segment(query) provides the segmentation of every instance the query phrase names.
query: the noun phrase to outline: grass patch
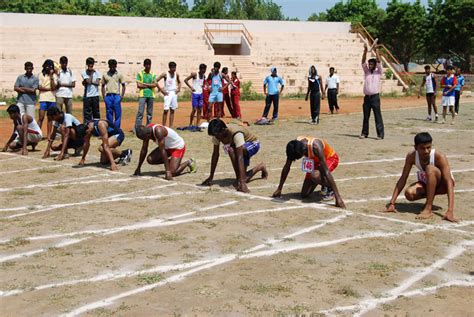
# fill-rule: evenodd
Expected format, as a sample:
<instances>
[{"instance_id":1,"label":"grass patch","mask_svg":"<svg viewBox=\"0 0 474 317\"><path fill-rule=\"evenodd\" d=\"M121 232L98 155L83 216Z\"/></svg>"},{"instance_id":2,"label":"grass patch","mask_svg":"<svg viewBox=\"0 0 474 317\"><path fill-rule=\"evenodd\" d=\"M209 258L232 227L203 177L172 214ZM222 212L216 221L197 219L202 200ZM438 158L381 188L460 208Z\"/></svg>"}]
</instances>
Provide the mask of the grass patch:
<instances>
[{"instance_id":1,"label":"grass patch","mask_svg":"<svg viewBox=\"0 0 474 317\"><path fill-rule=\"evenodd\" d=\"M45 168L40 169L39 168L38 173L43 174L50 174L58 172L56 168L49 168L45 167Z\"/></svg>"},{"instance_id":2,"label":"grass patch","mask_svg":"<svg viewBox=\"0 0 474 317\"><path fill-rule=\"evenodd\" d=\"M175 241L183 240L183 237L180 236L176 233L161 233L157 236L159 236L160 241L165 242L177 242Z\"/></svg>"},{"instance_id":3,"label":"grass patch","mask_svg":"<svg viewBox=\"0 0 474 317\"><path fill-rule=\"evenodd\" d=\"M389 266L385 264L377 262L371 262L367 265L367 269L368 273L382 277L385 277L389 275L392 270L393 269Z\"/></svg>"},{"instance_id":4,"label":"grass patch","mask_svg":"<svg viewBox=\"0 0 474 317\"><path fill-rule=\"evenodd\" d=\"M360 296L360 294L350 286L344 286L338 289L337 289L335 293L339 295L341 295L345 297L350 297L359 298Z\"/></svg>"},{"instance_id":5,"label":"grass patch","mask_svg":"<svg viewBox=\"0 0 474 317\"><path fill-rule=\"evenodd\" d=\"M147 274L139 275L137 278L137 282L141 285L146 285L153 284L159 282L164 279L164 276L162 274L156 273L154 274Z\"/></svg>"},{"instance_id":6,"label":"grass patch","mask_svg":"<svg viewBox=\"0 0 474 317\"><path fill-rule=\"evenodd\" d=\"M292 291L291 287L280 284L271 284L267 285L262 283L257 283L259 284L251 285L241 285L240 288L241 290L250 292L256 294L263 295L276 296L291 293Z\"/></svg>"},{"instance_id":7,"label":"grass patch","mask_svg":"<svg viewBox=\"0 0 474 317\"><path fill-rule=\"evenodd\" d=\"M31 191L22 190L18 189L19 190L14 190L10 192L10 195L15 196L26 196L33 195L35 194Z\"/></svg>"}]
</instances>

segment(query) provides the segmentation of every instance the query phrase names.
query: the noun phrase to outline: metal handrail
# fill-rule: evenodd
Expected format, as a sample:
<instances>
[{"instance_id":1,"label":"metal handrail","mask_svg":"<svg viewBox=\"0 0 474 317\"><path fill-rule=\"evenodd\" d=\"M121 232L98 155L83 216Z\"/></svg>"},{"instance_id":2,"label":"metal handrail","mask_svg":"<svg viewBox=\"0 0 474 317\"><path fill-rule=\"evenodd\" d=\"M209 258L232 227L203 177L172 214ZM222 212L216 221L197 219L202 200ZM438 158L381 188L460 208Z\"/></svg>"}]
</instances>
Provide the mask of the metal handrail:
<instances>
[{"instance_id":1,"label":"metal handrail","mask_svg":"<svg viewBox=\"0 0 474 317\"><path fill-rule=\"evenodd\" d=\"M402 65L398 60L384 44L378 45L382 54L381 54L385 62L392 71L395 76L406 90L408 87L405 81L411 84L415 84L410 74L403 70L401 71L397 68L394 67L390 64ZM369 45L373 44L375 40L373 38L366 28L359 22L353 26L353 30L360 34L364 39L366 39Z\"/></svg>"},{"instance_id":2,"label":"metal handrail","mask_svg":"<svg viewBox=\"0 0 474 317\"><path fill-rule=\"evenodd\" d=\"M237 32L242 34L250 45L252 45L253 37L243 23L204 23L204 31L211 43L214 38L213 32L220 33L235 33Z\"/></svg>"}]
</instances>

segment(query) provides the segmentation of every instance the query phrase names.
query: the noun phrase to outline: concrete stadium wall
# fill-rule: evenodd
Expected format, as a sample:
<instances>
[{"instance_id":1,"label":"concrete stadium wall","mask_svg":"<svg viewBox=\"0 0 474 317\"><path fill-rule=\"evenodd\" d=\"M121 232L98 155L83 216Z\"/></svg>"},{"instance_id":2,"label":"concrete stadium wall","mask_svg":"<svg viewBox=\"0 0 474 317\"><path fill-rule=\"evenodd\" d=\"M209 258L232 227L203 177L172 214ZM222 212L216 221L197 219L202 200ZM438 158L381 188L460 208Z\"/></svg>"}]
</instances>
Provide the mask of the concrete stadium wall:
<instances>
[{"instance_id":1,"label":"concrete stadium wall","mask_svg":"<svg viewBox=\"0 0 474 317\"><path fill-rule=\"evenodd\" d=\"M0 38L1 42L0 77L0 93L9 96L14 95L13 87L16 77L23 72L23 63L28 60L34 62L36 74L40 72L43 61L48 58L58 61L60 56L68 55L70 67L78 80L75 91L75 95L81 95L83 90L80 80L80 73L85 67L85 59L92 55L98 62L96 68L103 73L107 70L107 59L116 58L119 63L118 68L124 75L128 84L127 94L136 94L135 77L137 72L142 69L142 63L145 58L150 58L153 64L152 69L156 74L166 71L168 62L172 60L178 63L178 73L184 76L197 69L199 63L206 63L210 69L213 62L218 60L231 70L237 70L242 81L252 81L254 90L261 91L263 79L269 72L271 64L277 67L281 76L287 81L286 91L290 93L306 91L308 67L313 64L317 66L321 75L326 76L329 66L335 66L341 79L341 93L356 95L362 94L363 74L360 65L363 44L356 34L350 33L350 23L316 22L258 21L211 20L121 17L46 15L0 13ZM206 23L243 23L252 35L253 40L249 55L214 55L214 50L204 35L204 25ZM384 80L382 86L383 92L402 91L395 80Z\"/></svg>"}]
</instances>

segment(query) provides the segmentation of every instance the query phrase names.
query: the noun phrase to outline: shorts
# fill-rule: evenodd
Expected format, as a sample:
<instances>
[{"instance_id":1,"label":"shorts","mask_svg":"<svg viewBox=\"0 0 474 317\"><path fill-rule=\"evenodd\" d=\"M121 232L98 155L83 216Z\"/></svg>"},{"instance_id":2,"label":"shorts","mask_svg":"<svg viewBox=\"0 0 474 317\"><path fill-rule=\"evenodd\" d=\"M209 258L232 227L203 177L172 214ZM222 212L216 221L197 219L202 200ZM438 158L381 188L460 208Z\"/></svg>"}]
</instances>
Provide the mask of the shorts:
<instances>
[{"instance_id":1,"label":"shorts","mask_svg":"<svg viewBox=\"0 0 474 317\"><path fill-rule=\"evenodd\" d=\"M176 110L178 107L178 97L174 91L170 92L168 92L168 95L164 96L164 110Z\"/></svg>"},{"instance_id":2,"label":"shorts","mask_svg":"<svg viewBox=\"0 0 474 317\"><path fill-rule=\"evenodd\" d=\"M223 96L222 92L217 93L211 94L209 96L209 103L214 103L219 102L217 103L223 102Z\"/></svg>"},{"instance_id":3,"label":"shorts","mask_svg":"<svg viewBox=\"0 0 474 317\"><path fill-rule=\"evenodd\" d=\"M454 106L455 104L455 96L442 96L442 105L443 107Z\"/></svg>"},{"instance_id":4,"label":"shorts","mask_svg":"<svg viewBox=\"0 0 474 317\"><path fill-rule=\"evenodd\" d=\"M20 102L17 102L17 106L18 106L20 110L20 114L22 115L26 113L27 114L34 118L35 116L35 104L24 104Z\"/></svg>"},{"instance_id":5,"label":"shorts","mask_svg":"<svg viewBox=\"0 0 474 317\"><path fill-rule=\"evenodd\" d=\"M195 108L202 108L203 106L203 94L193 93L192 94L192 107Z\"/></svg>"},{"instance_id":6,"label":"shorts","mask_svg":"<svg viewBox=\"0 0 474 317\"><path fill-rule=\"evenodd\" d=\"M117 141L119 146L122 144L125 138L124 132L120 129L119 128L119 133L112 136L113 137L115 137Z\"/></svg>"},{"instance_id":7,"label":"shorts","mask_svg":"<svg viewBox=\"0 0 474 317\"><path fill-rule=\"evenodd\" d=\"M27 144L32 143L39 143L42 139L42 134L36 133L27 133ZM19 134L18 136L18 132L17 135L14 141L18 144L21 144Z\"/></svg>"},{"instance_id":8,"label":"shorts","mask_svg":"<svg viewBox=\"0 0 474 317\"><path fill-rule=\"evenodd\" d=\"M85 139L75 139L69 138L68 141L67 148L77 149L83 146L84 140Z\"/></svg>"},{"instance_id":9,"label":"shorts","mask_svg":"<svg viewBox=\"0 0 474 317\"><path fill-rule=\"evenodd\" d=\"M339 162L339 158L336 152L335 154L330 157L326 159L326 163L330 172L332 173L337 167ZM306 173L305 179L311 179L312 175L312 173ZM315 170L319 168L320 164L318 163L319 164L315 164Z\"/></svg>"},{"instance_id":10,"label":"shorts","mask_svg":"<svg viewBox=\"0 0 474 317\"><path fill-rule=\"evenodd\" d=\"M56 102L41 102L39 103L40 105L40 110L42 110L46 111L51 108L54 107L56 107Z\"/></svg>"},{"instance_id":11,"label":"shorts","mask_svg":"<svg viewBox=\"0 0 474 317\"><path fill-rule=\"evenodd\" d=\"M426 97L430 97L430 98L434 96L435 95L434 92L432 93L426 93Z\"/></svg>"},{"instance_id":12,"label":"shorts","mask_svg":"<svg viewBox=\"0 0 474 317\"><path fill-rule=\"evenodd\" d=\"M254 141L256 142L245 142L244 145L243 145L246 150L246 152L244 154L244 166L246 166L246 167L250 165L250 158L256 154L257 154L260 149L260 142L258 141Z\"/></svg>"},{"instance_id":13,"label":"shorts","mask_svg":"<svg viewBox=\"0 0 474 317\"><path fill-rule=\"evenodd\" d=\"M63 104L65 107L65 112L68 113L72 113L72 98L66 97L56 97L56 102L59 109L63 110Z\"/></svg>"},{"instance_id":14,"label":"shorts","mask_svg":"<svg viewBox=\"0 0 474 317\"><path fill-rule=\"evenodd\" d=\"M183 148L179 149L166 149L166 152L169 158L170 157L181 159L183 158L186 150L186 149L185 145Z\"/></svg>"}]
</instances>

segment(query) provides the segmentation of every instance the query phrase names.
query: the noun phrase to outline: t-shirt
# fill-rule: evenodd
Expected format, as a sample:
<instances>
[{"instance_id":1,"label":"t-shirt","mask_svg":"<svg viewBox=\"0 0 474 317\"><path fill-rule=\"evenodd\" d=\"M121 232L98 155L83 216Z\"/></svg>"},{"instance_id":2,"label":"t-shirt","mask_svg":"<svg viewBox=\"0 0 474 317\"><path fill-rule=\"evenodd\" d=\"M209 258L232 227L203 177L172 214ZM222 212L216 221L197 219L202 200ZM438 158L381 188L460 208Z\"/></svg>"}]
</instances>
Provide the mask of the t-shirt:
<instances>
[{"instance_id":1,"label":"t-shirt","mask_svg":"<svg viewBox=\"0 0 474 317\"><path fill-rule=\"evenodd\" d=\"M436 92L435 91L436 87L434 79L434 75L430 73L430 74L425 76L425 84L426 92L427 94Z\"/></svg>"},{"instance_id":2,"label":"t-shirt","mask_svg":"<svg viewBox=\"0 0 474 317\"><path fill-rule=\"evenodd\" d=\"M465 84L465 80L463 76L461 75L455 77L457 77L457 84L455 89L456 91L460 91L462 86L466 85Z\"/></svg>"},{"instance_id":3,"label":"t-shirt","mask_svg":"<svg viewBox=\"0 0 474 317\"><path fill-rule=\"evenodd\" d=\"M363 63L362 66L364 73L364 88L363 86L364 95L368 95L368 96L372 95L379 94L381 90L381 83L382 67L381 63L377 63L376 66L375 70L372 72L370 71L367 63Z\"/></svg>"},{"instance_id":4,"label":"t-shirt","mask_svg":"<svg viewBox=\"0 0 474 317\"><path fill-rule=\"evenodd\" d=\"M279 84L282 86L286 85L285 84L284 80L281 77L277 76L274 77L270 75L266 77L264 81L264 85L267 85L267 90L269 95L275 95L279 94L278 85Z\"/></svg>"},{"instance_id":5,"label":"t-shirt","mask_svg":"<svg viewBox=\"0 0 474 317\"><path fill-rule=\"evenodd\" d=\"M331 76L326 77L326 85L328 89L337 89L337 84L341 83L340 82L339 77L336 75L334 74Z\"/></svg>"},{"instance_id":6,"label":"t-shirt","mask_svg":"<svg viewBox=\"0 0 474 317\"><path fill-rule=\"evenodd\" d=\"M57 91L53 90L55 91L40 91L39 94L39 101L42 102L54 102L56 101L55 92ZM51 87L51 77L48 75L44 75L41 72L38 76L39 80L39 86L43 88L50 89ZM58 78L56 74L53 74L53 82L57 82Z\"/></svg>"},{"instance_id":7,"label":"t-shirt","mask_svg":"<svg viewBox=\"0 0 474 317\"><path fill-rule=\"evenodd\" d=\"M443 77L441 83L441 85L457 86L457 81L456 76L452 75L450 77L444 76ZM455 96L455 90L453 89L452 91L448 92L451 89L446 87L446 88L443 89L443 96Z\"/></svg>"},{"instance_id":8,"label":"t-shirt","mask_svg":"<svg viewBox=\"0 0 474 317\"><path fill-rule=\"evenodd\" d=\"M147 84L152 84L156 82L156 75L153 73L146 73L146 72L142 70L142 71L138 73L136 78L137 82ZM155 97L155 89L147 88L139 88L139 97L144 97L146 98L151 97Z\"/></svg>"},{"instance_id":9,"label":"t-shirt","mask_svg":"<svg viewBox=\"0 0 474 317\"><path fill-rule=\"evenodd\" d=\"M99 96L99 85L87 84L85 87L85 92L84 96L87 97L94 97ZM92 73L92 82L98 84L99 84L100 80L102 76L100 72L96 70ZM89 79L89 75L88 75L86 70L84 70L81 74L83 80Z\"/></svg>"},{"instance_id":10,"label":"t-shirt","mask_svg":"<svg viewBox=\"0 0 474 317\"><path fill-rule=\"evenodd\" d=\"M59 70L59 74L58 83L62 84L66 84L69 85L76 81L76 79L71 70L69 68L65 71L61 69ZM72 98L73 96L73 88L67 87L60 87L56 92L56 97L68 98Z\"/></svg>"},{"instance_id":11,"label":"t-shirt","mask_svg":"<svg viewBox=\"0 0 474 317\"><path fill-rule=\"evenodd\" d=\"M27 77L26 74L22 74L17 77L14 87L18 87L33 88L37 89L39 85L39 81L37 77L32 74L30 77ZM18 93L17 100L20 103L27 105L34 105L36 101L36 93Z\"/></svg>"},{"instance_id":12,"label":"t-shirt","mask_svg":"<svg viewBox=\"0 0 474 317\"><path fill-rule=\"evenodd\" d=\"M106 94L120 94L120 85L124 82L123 75L120 73L116 72L112 74L110 74L110 72L105 73L102 78L104 84L105 83L106 85Z\"/></svg>"},{"instance_id":13,"label":"t-shirt","mask_svg":"<svg viewBox=\"0 0 474 317\"><path fill-rule=\"evenodd\" d=\"M244 145L245 142L257 142L259 138L244 127L238 125L232 124L227 124L227 128L230 132L229 137L221 143L228 145L235 145L236 148ZM215 137L213 135L212 140L213 145L219 145L220 141Z\"/></svg>"},{"instance_id":14,"label":"t-shirt","mask_svg":"<svg viewBox=\"0 0 474 317\"><path fill-rule=\"evenodd\" d=\"M72 115L68 113L64 113L63 116L62 120L56 121L53 122L53 126L56 128L58 128L61 126L59 125L64 125L64 127L69 128L80 125L80 121L77 119Z\"/></svg>"},{"instance_id":15,"label":"t-shirt","mask_svg":"<svg viewBox=\"0 0 474 317\"><path fill-rule=\"evenodd\" d=\"M221 91L222 93L223 81L222 76L219 74L217 75L213 74L211 78L211 95L215 95L220 93Z\"/></svg>"}]
</instances>

